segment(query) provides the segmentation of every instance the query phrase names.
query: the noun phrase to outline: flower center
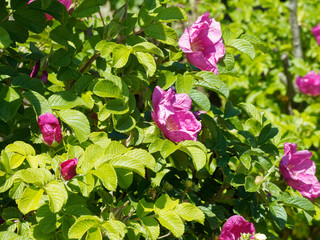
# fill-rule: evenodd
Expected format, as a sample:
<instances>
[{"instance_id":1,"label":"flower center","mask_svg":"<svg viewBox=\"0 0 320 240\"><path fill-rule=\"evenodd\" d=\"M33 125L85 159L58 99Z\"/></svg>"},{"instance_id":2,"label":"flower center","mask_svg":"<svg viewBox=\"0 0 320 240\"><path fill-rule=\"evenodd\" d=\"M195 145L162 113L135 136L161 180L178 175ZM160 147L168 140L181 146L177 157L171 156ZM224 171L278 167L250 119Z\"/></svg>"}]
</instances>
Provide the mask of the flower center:
<instances>
[{"instance_id":1,"label":"flower center","mask_svg":"<svg viewBox=\"0 0 320 240\"><path fill-rule=\"evenodd\" d=\"M191 44L191 47L192 51L196 52L197 51L203 51L204 49L204 48L201 43L202 43L202 40L198 37L197 36Z\"/></svg>"},{"instance_id":2,"label":"flower center","mask_svg":"<svg viewBox=\"0 0 320 240\"><path fill-rule=\"evenodd\" d=\"M170 131L174 131L179 129L179 126L177 122L173 117L169 116L166 121L166 128L170 130Z\"/></svg>"}]
</instances>

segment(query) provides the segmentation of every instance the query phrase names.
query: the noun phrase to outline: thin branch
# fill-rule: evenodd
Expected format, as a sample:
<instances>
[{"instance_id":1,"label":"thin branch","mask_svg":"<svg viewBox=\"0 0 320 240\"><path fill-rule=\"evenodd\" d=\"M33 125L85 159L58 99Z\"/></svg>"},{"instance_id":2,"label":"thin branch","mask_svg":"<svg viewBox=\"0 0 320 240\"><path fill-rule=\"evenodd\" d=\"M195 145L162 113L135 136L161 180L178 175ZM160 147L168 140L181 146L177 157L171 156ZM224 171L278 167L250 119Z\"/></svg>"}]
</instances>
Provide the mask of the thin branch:
<instances>
[{"instance_id":1,"label":"thin branch","mask_svg":"<svg viewBox=\"0 0 320 240\"><path fill-rule=\"evenodd\" d=\"M106 27L106 23L105 25L104 19L102 15L100 8L99 10L99 14L104 27L105 29Z\"/></svg>"},{"instance_id":2,"label":"thin branch","mask_svg":"<svg viewBox=\"0 0 320 240\"><path fill-rule=\"evenodd\" d=\"M290 64L289 61L289 57L287 53L283 53L281 56L281 59L283 63L285 75L283 75L281 79L285 84L287 88L287 95L288 99L287 104L287 111L289 115L292 115L293 113L293 106L292 108L293 102L293 98L295 94L295 90L294 89L292 76L290 72L289 71Z\"/></svg>"},{"instance_id":3,"label":"thin branch","mask_svg":"<svg viewBox=\"0 0 320 240\"><path fill-rule=\"evenodd\" d=\"M168 232L168 233L157 238L160 239L167 237L171 235L171 231Z\"/></svg>"},{"instance_id":4,"label":"thin branch","mask_svg":"<svg viewBox=\"0 0 320 240\"><path fill-rule=\"evenodd\" d=\"M299 58L303 59L303 53L301 43L300 33L300 29L297 20L297 0L290 0L289 5L290 15L289 20L291 28L292 39L293 49L293 55L295 58Z\"/></svg>"},{"instance_id":5,"label":"thin branch","mask_svg":"<svg viewBox=\"0 0 320 240\"><path fill-rule=\"evenodd\" d=\"M92 64L100 55L100 53L95 53L86 63L80 70L80 73L82 73L86 70L88 66Z\"/></svg>"}]
</instances>

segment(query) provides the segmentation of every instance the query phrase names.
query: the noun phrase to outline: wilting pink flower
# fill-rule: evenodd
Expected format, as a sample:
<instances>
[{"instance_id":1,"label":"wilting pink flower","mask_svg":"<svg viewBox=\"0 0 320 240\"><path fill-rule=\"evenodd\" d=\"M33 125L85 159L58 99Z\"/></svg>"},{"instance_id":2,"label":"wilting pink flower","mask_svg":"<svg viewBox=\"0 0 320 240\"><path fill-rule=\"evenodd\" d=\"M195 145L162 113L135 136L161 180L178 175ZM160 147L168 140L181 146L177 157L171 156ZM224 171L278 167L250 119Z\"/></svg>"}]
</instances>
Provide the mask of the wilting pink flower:
<instances>
[{"instance_id":1,"label":"wilting pink flower","mask_svg":"<svg viewBox=\"0 0 320 240\"><path fill-rule=\"evenodd\" d=\"M76 174L76 171L78 159L75 157L74 159L70 159L65 161L60 164L61 169L61 173L63 177L65 180L69 180L73 178Z\"/></svg>"},{"instance_id":2,"label":"wilting pink flower","mask_svg":"<svg viewBox=\"0 0 320 240\"><path fill-rule=\"evenodd\" d=\"M219 240L238 240L241 236L241 234L246 233L252 234L251 239L254 239L254 235L255 231L254 225L251 223L246 221L242 216L238 215L234 215L227 220L222 230Z\"/></svg>"},{"instance_id":3,"label":"wilting pink flower","mask_svg":"<svg viewBox=\"0 0 320 240\"><path fill-rule=\"evenodd\" d=\"M297 144L289 143L284 143L284 155L281 160L279 166L279 170L287 184L297 190L305 197L311 200L320 196L320 183L315 175L316 171L316 167L314 162L310 158L313 153L307 150L297 151Z\"/></svg>"},{"instance_id":4,"label":"wilting pink flower","mask_svg":"<svg viewBox=\"0 0 320 240\"><path fill-rule=\"evenodd\" d=\"M40 68L40 60L38 60L34 66L30 75L31 78L35 78L37 75Z\"/></svg>"},{"instance_id":5,"label":"wilting pink flower","mask_svg":"<svg viewBox=\"0 0 320 240\"><path fill-rule=\"evenodd\" d=\"M45 114L39 116L38 123L43 136L44 142L51 146L52 145L54 141L58 143L62 140L61 128L58 120L53 114L49 113L45 113Z\"/></svg>"},{"instance_id":6,"label":"wilting pink flower","mask_svg":"<svg viewBox=\"0 0 320 240\"><path fill-rule=\"evenodd\" d=\"M218 69L216 64L220 58L222 58L225 54L225 47L223 43L221 30L220 23L216 21L214 18L210 19L209 17L210 13L206 11L206 13L198 18L194 24L192 24L190 28L186 28L184 32L180 38L178 43L180 48L185 52L187 58L193 65L197 67L201 70L215 72L213 73L218 74Z\"/></svg>"},{"instance_id":7,"label":"wilting pink flower","mask_svg":"<svg viewBox=\"0 0 320 240\"><path fill-rule=\"evenodd\" d=\"M201 131L201 124L196 118L190 110L191 109L192 101L190 97L186 93L176 94L171 88L166 92L157 86L154 91L152 97L154 111L151 112L153 120L154 120L164 135L171 140L175 142L180 142L184 140L197 140L197 133Z\"/></svg>"},{"instance_id":8,"label":"wilting pink flower","mask_svg":"<svg viewBox=\"0 0 320 240\"><path fill-rule=\"evenodd\" d=\"M42 76L41 75L40 79L45 85L48 79L48 72L47 71L43 71Z\"/></svg>"},{"instance_id":9,"label":"wilting pink flower","mask_svg":"<svg viewBox=\"0 0 320 240\"><path fill-rule=\"evenodd\" d=\"M317 42L320 46L320 22L317 26L313 27L311 31L312 31L313 34L316 39Z\"/></svg>"},{"instance_id":10,"label":"wilting pink flower","mask_svg":"<svg viewBox=\"0 0 320 240\"><path fill-rule=\"evenodd\" d=\"M297 77L296 82L296 84L299 88L302 93L307 94L314 96L320 95L320 74L318 75L314 72L316 71L312 71L303 77Z\"/></svg>"},{"instance_id":11,"label":"wilting pink flower","mask_svg":"<svg viewBox=\"0 0 320 240\"><path fill-rule=\"evenodd\" d=\"M64 5L67 9L68 10L69 10L72 3L72 0L57 0ZM47 14L46 13L46 17L48 20L52 20L55 19L51 16ZM29 4L37 0L31 0L27 3Z\"/></svg>"}]
</instances>

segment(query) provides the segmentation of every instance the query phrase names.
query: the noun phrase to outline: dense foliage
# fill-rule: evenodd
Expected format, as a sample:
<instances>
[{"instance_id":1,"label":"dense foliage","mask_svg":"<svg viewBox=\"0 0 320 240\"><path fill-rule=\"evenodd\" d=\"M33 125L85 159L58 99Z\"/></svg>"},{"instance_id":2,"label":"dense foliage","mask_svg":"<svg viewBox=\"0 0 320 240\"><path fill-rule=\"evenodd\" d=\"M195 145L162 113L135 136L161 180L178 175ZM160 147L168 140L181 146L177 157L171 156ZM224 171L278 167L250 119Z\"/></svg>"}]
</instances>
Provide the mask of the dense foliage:
<instances>
[{"instance_id":1,"label":"dense foliage","mask_svg":"<svg viewBox=\"0 0 320 240\"><path fill-rule=\"evenodd\" d=\"M319 182L315 171L318 165L320 130L318 122L319 106L317 94L302 93L294 83L297 76L303 77L312 71L320 72L320 47L310 30L320 22L320 4L318 0L299 1L297 18L300 29L303 55L298 57L294 54L289 19L290 1L268 0L205 0L201 1L173 0L118 1L114 0L58 0L0 0L0 144L1 148L0 171L1 239L219 239L226 238L231 233L239 234L236 225L256 232L256 239L263 239L263 234L269 239L304 239L320 235ZM201 31L208 27L213 32L204 37ZM249 234L241 239L254 237Z\"/></svg>"}]
</instances>

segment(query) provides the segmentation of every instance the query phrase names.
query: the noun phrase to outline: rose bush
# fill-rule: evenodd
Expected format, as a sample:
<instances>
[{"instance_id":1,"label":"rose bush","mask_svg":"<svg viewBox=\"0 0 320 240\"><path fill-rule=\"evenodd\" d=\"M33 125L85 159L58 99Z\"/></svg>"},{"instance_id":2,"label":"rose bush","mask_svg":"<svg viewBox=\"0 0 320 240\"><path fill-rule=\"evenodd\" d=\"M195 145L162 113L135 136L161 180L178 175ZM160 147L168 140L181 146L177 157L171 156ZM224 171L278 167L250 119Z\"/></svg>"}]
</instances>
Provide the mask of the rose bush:
<instances>
[{"instance_id":1,"label":"rose bush","mask_svg":"<svg viewBox=\"0 0 320 240\"><path fill-rule=\"evenodd\" d=\"M251 238L253 231L255 239L284 239L291 240L317 237L318 223L317 189L312 187L309 182L316 184L317 173L314 166L318 157L318 99L298 93L294 96L294 75L304 76L312 70L319 71L317 56L319 49L310 30L320 19L311 12L318 8L315 0L300 2L298 11L305 60L293 56L292 51L288 2L240 0L211 2L201 1L185 2L182 9L181 1L141 1L89 0L73 1L71 9L60 1L29 1L0 0L0 144L2 148L0 160L0 216L5 222L0 225L0 239L189 239L217 239L221 236ZM301 149L312 151L315 162L310 162L310 153L293 149L283 152L283 145L288 142L298 143ZM298 180L305 189L295 188ZM30 75L33 69L38 71L39 75ZM54 18L48 22L45 14ZM301 167L290 165L292 160ZM296 173L301 179L294 179Z\"/></svg>"}]
</instances>

